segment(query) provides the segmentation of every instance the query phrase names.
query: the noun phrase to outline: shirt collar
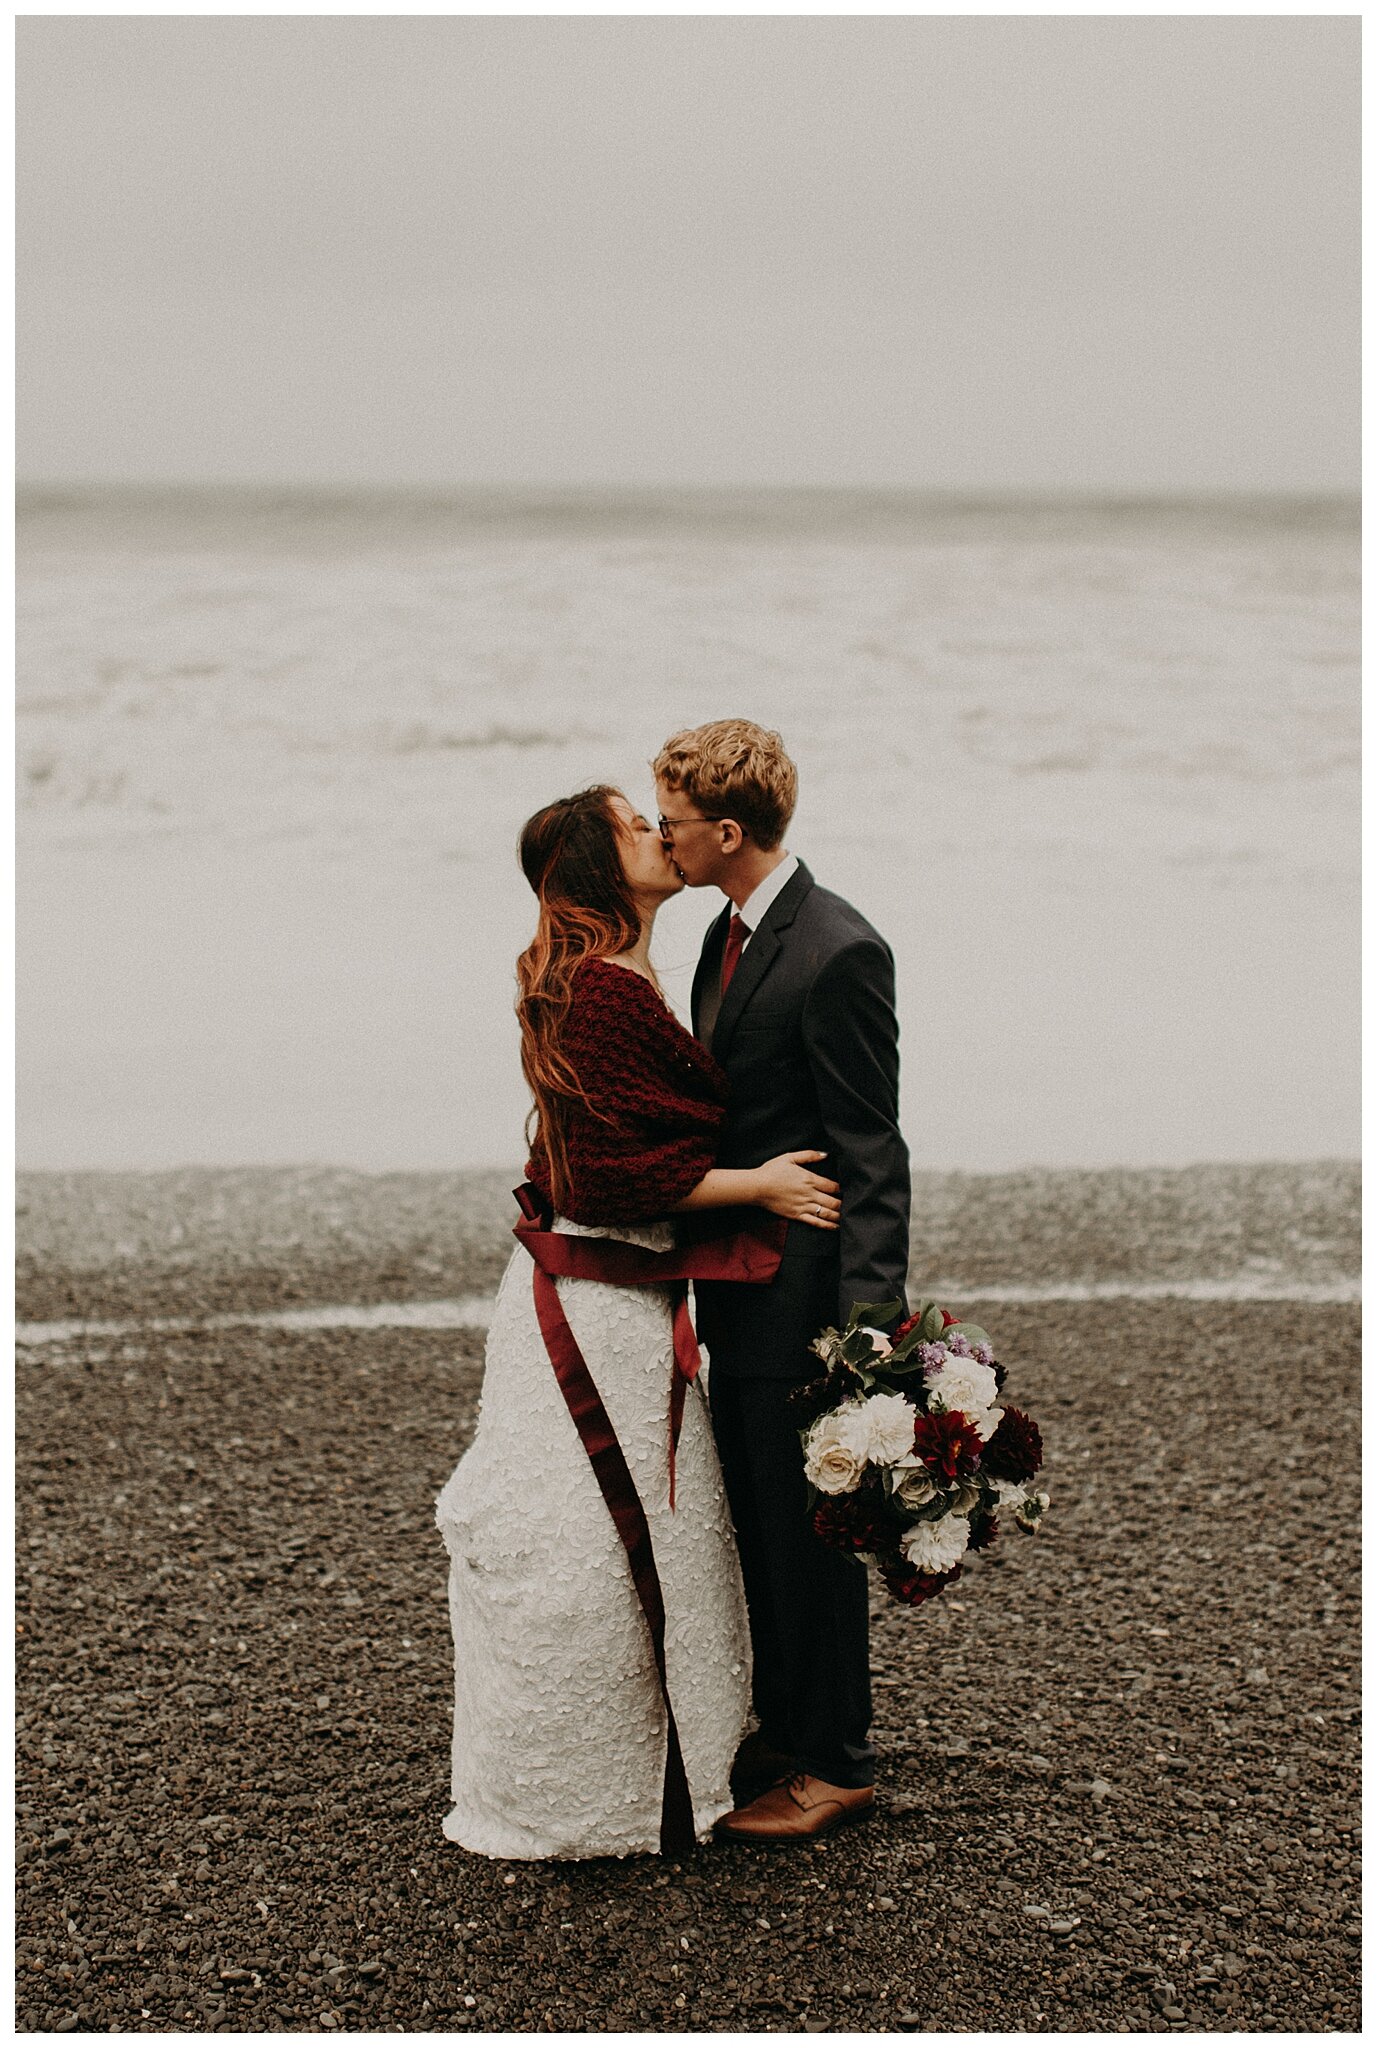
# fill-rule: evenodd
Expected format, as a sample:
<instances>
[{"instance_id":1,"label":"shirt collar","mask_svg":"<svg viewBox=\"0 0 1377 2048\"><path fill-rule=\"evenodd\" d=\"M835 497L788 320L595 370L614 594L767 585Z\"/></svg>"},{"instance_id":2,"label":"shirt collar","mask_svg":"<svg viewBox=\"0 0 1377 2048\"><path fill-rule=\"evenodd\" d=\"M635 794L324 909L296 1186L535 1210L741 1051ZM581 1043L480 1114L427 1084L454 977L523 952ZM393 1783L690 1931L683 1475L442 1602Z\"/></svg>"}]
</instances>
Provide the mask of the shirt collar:
<instances>
[{"instance_id":1,"label":"shirt collar","mask_svg":"<svg viewBox=\"0 0 1377 2048\"><path fill-rule=\"evenodd\" d=\"M738 912L748 932L754 932L759 926L765 914L798 870L800 862L796 856L786 855L785 859L765 877Z\"/></svg>"}]
</instances>

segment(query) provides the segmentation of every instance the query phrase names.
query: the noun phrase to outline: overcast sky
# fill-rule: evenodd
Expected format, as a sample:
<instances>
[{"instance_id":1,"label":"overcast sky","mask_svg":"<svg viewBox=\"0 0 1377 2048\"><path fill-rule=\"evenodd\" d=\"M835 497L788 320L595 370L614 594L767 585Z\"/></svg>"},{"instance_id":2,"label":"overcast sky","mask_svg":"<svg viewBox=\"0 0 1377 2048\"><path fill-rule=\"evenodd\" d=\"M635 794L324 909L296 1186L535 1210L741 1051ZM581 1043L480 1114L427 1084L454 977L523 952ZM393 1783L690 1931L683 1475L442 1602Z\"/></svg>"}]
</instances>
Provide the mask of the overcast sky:
<instances>
[{"instance_id":1,"label":"overcast sky","mask_svg":"<svg viewBox=\"0 0 1377 2048\"><path fill-rule=\"evenodd\" d=\"M993 489L1348 489L1357 487L1359 23L1349 17L890 17L30 16L18 19L20 472L24 479L467 484L838 484Z\"/></svg>"}]
</instances>

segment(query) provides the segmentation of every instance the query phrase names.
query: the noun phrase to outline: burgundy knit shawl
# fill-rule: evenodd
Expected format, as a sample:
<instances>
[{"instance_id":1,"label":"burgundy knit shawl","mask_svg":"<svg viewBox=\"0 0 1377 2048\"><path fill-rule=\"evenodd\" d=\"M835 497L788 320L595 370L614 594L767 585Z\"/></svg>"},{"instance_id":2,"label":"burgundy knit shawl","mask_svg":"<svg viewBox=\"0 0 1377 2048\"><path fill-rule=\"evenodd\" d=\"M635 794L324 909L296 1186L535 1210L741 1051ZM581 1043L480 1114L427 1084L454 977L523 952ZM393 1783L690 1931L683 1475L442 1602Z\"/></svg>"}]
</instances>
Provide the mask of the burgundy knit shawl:
<instances>
[{"instance_id":1,"label":"burgundy knit shawl","mask_svg":"<svg viewBox=\"0 0 1377 2048\"><path fill-rule=\"evenodd\" d=\"M677 1022L651 983L633 970L591 957L575 970L572 1000L559 1043L594 1108L572 1103L567 1135L572 1188L561 1210L572 1221L594 1227L635 1223L666 1215L712 1167L726 1108L726 1077L702 1046ZM548 1159L538 1133L526 1177L551 1200Z\"/></svg>"}]
</instances>

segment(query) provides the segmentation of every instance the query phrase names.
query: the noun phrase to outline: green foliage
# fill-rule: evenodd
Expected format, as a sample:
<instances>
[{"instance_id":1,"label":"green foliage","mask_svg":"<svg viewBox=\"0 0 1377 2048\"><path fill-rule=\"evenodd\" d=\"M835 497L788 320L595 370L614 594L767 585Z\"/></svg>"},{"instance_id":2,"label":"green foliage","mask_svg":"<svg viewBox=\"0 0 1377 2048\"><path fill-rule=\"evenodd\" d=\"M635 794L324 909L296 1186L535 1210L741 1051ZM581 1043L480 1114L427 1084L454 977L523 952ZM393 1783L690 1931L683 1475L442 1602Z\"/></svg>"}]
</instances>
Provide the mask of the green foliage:
<instances>
[{"instance_id":1,"label":"green foliage","mask_svg":"<svg viewBox=\"0 0 1377 2048\"><path fill-rule=\"evenodd\" d=\"M875 1357L873 1341L865 1331L857 1328L848 1330L840 1345L840 1357L849 1366L858 1367Z\"/></svg>"},{"instance_id":2,"label":"green foliage","mask_svg":"<svg viewBox=\"0 0 1377 2048\"><path fill-rule=\"evenodd\" d=\"M906 1343L881 1359L879 1369L882 1377L897 1379L921 1369L922 1361L913 1355L914 1347Z\"/></svg>"},{"instance_id":3,"label":"green foliage","mask_svg":"<svg viewBox=\"0 0 1377 2048\"><path fill-rule=\"evenodd\" d=\"M899 1298L887 1302L875 1303L857 1301L852 1304L848 1329L856 1328L863 1323L878 1328L902 1315L905 1304Z\"/></svg>"}]
</instances>

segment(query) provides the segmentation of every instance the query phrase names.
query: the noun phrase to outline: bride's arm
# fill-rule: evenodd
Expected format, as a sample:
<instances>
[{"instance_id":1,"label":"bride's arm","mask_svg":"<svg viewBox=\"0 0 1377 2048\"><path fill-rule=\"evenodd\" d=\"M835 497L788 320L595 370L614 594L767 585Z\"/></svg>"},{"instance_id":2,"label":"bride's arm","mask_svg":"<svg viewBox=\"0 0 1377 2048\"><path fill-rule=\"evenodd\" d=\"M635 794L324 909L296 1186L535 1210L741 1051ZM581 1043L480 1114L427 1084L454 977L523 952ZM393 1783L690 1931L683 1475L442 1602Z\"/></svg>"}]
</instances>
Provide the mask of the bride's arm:
<instances>
[{"instance_id":1,"label":"bride's arm","mask_svg":"<svg viewBox=\"0 0 1377 2048\"><path fill-rule=\"evenodd\" d=\"M781 1155L754 1169L711 1168L688 1194L672 1206L670 1214L727 1207L758 1206L778 1216L825 1230L837 1230L840 1211L839 1184L809 1170L808 1163L821 1160L827 1155L810 1149Z\"/></svg>"},{"instance_id":2,"label":"bride's arm","mask_svg":"<svg viewBox=\"0 0 1377 2048\"><path fill-rule=\"evenodd\" d=\"M789 1221L835 1231L840 1211L838 1183L808 1169L827 1155L810 1149L784 1154L750 1170L712 1167L724 1113L723 1079L672 1019L650 985L626 968L591 966L577 977L562 1048L574 1067L591 1114L579 1117L571 1132L571 1189L566 1211L574 1221L590 1224L635 1222L687 1211L757 1206Z\"/></svg>"}]
</instances>

